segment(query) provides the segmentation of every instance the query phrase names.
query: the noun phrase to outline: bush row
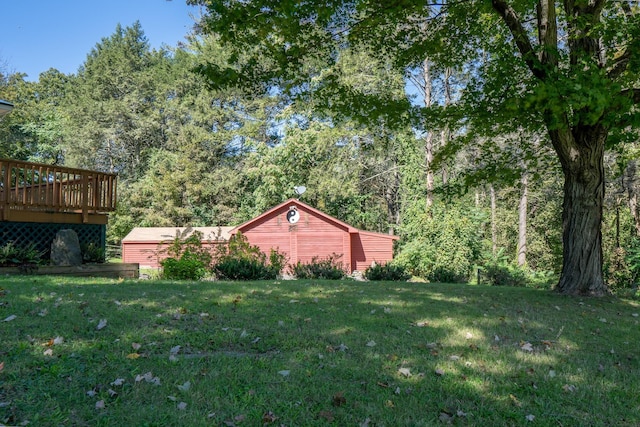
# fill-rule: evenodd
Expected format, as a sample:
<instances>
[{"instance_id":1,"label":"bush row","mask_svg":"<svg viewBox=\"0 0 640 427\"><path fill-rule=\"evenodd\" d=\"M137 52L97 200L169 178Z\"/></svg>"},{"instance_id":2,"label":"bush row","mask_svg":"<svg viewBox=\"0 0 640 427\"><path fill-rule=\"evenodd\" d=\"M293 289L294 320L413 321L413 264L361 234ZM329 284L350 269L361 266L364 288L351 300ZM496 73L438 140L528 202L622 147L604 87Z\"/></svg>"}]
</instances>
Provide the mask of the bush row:
<instances>
[{"instance_id":1,"label":"bush row","mask_svg":"<svg viewBox=\"0 0 640 427\"><path fill-rule=\"evenodd\" d=\"M283 270L287 261L286 256L277 250L272 249L268 255L260 251L259 247L250 245L246 237L240 232L233 236L226 245L219 245L213 255L202 247L202 234L196 231L186 236L191 230L178 232L167 248L158 252L166 257L161 261L162 271L162 278L170 280L199 280L210 274L220 279L233 280L275 280ZM322 279L337 280L346 277L346 270L341 260L342 255L335 253L325 258L315 257L308 263L299 262L289 267L289 273L299 279ZM364 276L370 280L407 280L409 276L402 266L388 265L374 265L365 271Z\"/></svg>"}]
</instances>

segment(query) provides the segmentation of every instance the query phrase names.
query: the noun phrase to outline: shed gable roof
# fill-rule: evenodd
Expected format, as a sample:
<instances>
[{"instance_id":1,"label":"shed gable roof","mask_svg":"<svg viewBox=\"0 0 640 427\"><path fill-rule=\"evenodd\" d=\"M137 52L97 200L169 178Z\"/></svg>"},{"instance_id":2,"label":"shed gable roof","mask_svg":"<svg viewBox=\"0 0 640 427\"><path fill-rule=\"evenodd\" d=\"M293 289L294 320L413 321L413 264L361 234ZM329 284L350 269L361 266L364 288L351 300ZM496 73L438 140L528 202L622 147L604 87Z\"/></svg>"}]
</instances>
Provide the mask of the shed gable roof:
<instances>
[{"instance_id":1,"label":"shed gable roof","mask_svg":"<svg viewBox=\"0 0 640 427\"><path fill-rule=\"evenodd\" d=\"M178 231L182 234L188 227L136 227L121 241L127 243L157 243L166 242L174 239ZM229 239L231 231L234 227L224 226L219 227L192 227L193 231L198 231L202 233L205 240L221 240L225 241Z\"/></svg>"},{"instance_id":2,"label":"shed gable roof","mask_svg":"<svg viewBox=\"0 0 640 427\"><path fill-rule=\"evenodd\" d=\"M260 215L238 226L231 230L231 234L235 234L239 231L243 232L248 229L253 225L260 223L264 219L273 215L282 212L288 211L289 207L293 205L316 215L326 222L327 222L350 233L355 233L359 231L350 225L339 220L300 201L296 199L292 198L266 211Z\"/></svg>"},{"instance_id":3,"label":"shed gable roof","mask_svg":"<svg viewBox=\"0 0 640 427\"><path fill-rule=\"evenodd\" d=\"M325 221L352 234L360 233L364 233L390 239L397 240L398 236L391 235L373 232L362 231L344 222L308 205L294 198L292 198L266 211L260 215L234 228L230 232L230 234L234 234L239 231L243 232L248 229L253 225L260 223L264 219L273 215L286 212L290 206L295 205L318 216Z\"/></svg>"}]
</instances>

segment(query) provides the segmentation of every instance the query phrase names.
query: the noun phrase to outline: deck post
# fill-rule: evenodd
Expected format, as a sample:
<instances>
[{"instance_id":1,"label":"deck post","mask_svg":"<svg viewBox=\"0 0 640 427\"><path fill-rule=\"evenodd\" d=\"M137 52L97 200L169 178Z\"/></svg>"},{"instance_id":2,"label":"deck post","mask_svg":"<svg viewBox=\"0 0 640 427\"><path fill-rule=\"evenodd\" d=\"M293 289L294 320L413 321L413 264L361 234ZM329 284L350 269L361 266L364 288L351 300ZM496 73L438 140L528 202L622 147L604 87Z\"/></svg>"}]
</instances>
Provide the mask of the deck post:
<instances>
[{"instance_id":1,"label":"deck post","mask_svg":"<svg viewBox=\"0 0 640 427\"><path fill-rule=\"evenodd\" d=\"M82 179L81 183L82 189L82 222L86 224L89 220L88 206L89 204L89 178L87 174L82 174Z\"/></svg>"},{"instance_id":2,"label":"deck post","mask_svg":"<svg viewBox=\"0 0 640 427\"><path fill-rule=\"evenodd\" d=\"M10 178L10 165L4 162L0 162L0 169L4 166L4 172L2 176L3 181L2 184L2 191L0 194L0 204L1 202L0 211L0 220L5 221L8 215L9 198L10 184L9 186Z\"/></svg>"}]
</instances>

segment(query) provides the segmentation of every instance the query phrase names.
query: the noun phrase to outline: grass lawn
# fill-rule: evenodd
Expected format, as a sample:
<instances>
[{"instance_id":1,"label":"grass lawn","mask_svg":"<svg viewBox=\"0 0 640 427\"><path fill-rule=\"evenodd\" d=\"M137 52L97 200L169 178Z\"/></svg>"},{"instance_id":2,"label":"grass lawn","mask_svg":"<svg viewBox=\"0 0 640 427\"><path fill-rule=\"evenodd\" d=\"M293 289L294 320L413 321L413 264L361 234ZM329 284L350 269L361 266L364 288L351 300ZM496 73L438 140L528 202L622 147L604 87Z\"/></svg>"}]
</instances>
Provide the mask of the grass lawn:
<instances>
[{"instance_id":1,"label":"grass lawn","mask_svg":"<svg viewBox=\"0 0 640 427\"><path fill-rule=\"evenodd\" d=\"M451 425L640 426L640 305L638 300L570 298L539 290L443 284L292 281L275 281L250 283L131 281L46 277L0 277L0 425L65 426L410 426Z\"/></svg>"}]
</instances>

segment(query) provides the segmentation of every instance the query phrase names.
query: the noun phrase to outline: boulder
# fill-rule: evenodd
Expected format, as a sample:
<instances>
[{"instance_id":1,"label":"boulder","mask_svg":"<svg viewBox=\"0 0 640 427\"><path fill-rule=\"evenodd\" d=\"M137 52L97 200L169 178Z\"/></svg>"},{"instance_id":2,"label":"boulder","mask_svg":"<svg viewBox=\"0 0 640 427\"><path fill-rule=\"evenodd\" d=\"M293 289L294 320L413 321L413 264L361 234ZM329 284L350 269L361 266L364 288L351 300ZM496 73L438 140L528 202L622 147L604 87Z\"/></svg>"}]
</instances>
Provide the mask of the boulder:
<instances>
[{"instance_id":1,"label":"boulder","mask_svg":"<svg viewBox=\"0 0 640 427\"><path fill-rule=\"evenodd\" d=\"M58 231L51 245L51 254L50 259L52 265L65 266L74 266L82 264L82 256L78 237L75 231L70 229L63 229Z\"/></svg>"}]
</instances>

